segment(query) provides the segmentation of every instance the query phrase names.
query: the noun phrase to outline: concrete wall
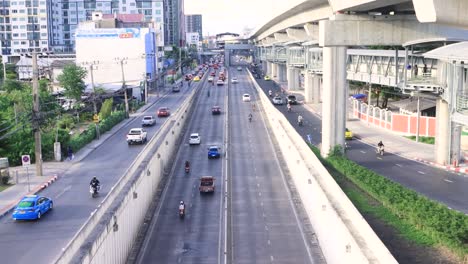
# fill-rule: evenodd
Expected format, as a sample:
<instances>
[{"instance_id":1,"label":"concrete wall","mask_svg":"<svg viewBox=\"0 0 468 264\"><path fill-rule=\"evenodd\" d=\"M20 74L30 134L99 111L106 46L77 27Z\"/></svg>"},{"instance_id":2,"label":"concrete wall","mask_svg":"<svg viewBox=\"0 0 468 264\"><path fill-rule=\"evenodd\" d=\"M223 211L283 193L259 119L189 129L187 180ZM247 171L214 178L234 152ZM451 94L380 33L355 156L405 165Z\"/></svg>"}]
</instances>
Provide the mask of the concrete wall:
<instances>
[{"instance_id":1,"label":"concrete wall","mask_svg":"<svg viewBox=\"0 0 468 264\"><path fill-rule=\"evenodd\" d=\"M195 88L191 94L177 111L173 113L170 117L158 131L154 138L146 145L144 149L122 177L111 189L110 193L104 199L97 210L93 213L64 250L57 263L125 263L138 231L143 221L160 181L169 168L173 156L178 148L178 141L185 123L188 119L189 113L197 94Z\"/></svg>"},{"instance_id":2,"label":"concrete wall","mask_svg":"<svg viewBox=\"0 0 468 264\"><path fill-rule=\"evenodd\" d=\"M396 134L405 135L417 135L417 116L415 115L396 114L376 107L371 107L369 118L369 123L375 126L391 131ZM420 116L420 122L419 135L427 137L436 137L436 117ZM367 109L367 104L363 103L358 100L352 99L351 103L353 107L353 116L360 119L361 121L368 122Z\"/></svg>"},{"instance_id":3,"label":"concrete wall","mask_svg":"<svg viewBox=\"0 0 468 264\"><path fill-rule=\"evenodd\" d=\"M264 109L267 120L271 127L272 136L276 138L291 175L292 179L312 225L315 231L326 260L328 264L355 263L398 263L360 214L315 155L311 151L309 147L281 113L271 103L250 74L250 76L254 82Z\"/></svg>"}]
</instances>

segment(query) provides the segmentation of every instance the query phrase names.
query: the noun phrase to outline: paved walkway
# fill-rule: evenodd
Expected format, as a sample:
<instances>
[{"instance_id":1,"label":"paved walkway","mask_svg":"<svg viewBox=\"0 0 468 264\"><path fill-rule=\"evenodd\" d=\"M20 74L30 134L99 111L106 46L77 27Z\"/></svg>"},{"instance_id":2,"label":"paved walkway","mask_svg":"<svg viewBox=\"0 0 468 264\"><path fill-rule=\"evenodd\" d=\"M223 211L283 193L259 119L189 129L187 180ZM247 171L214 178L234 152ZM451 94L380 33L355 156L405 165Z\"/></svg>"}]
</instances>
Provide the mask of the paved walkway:
<instances>
[{"instance_id":1,"label":"paved walkway","mask_svg":"<svg viewBox=\"0 0 468 264\"><path fill-rule=\"evenodd\" d=\"M154 90L149 91L149 103L141 108L134 114L130 114L130 118L123 121L114 127L109 131L101 135L99 140L94 140L74 154L74 159L71 161L56 162L56 161L43 162L43 176L35 176L36 172L34 163L27 168L19 166L15 167L11 167L9 169L12 180L15 184L0 193L0 217L1 217L9 213L23 196L30 194L36 194L53 183L56 179L62 175L75 163L79 162L87 156L91 152L102 144L122 127L133 120L133 118L153 105L160 98L171 91L172 86L168 84L160 93L159 97Z\"/></svg>"}]
</instances>

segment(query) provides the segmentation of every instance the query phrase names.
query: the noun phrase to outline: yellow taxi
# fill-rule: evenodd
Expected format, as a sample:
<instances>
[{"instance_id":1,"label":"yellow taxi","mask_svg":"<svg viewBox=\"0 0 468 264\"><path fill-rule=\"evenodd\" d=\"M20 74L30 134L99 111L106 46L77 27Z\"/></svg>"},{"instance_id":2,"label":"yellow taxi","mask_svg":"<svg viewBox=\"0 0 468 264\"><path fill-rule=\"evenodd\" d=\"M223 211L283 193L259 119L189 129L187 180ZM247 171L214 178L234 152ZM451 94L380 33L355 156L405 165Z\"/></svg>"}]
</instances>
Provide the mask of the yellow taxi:
<instances>
[{"instance_id":1,"label":"yellow taxi","mask_svg":"<svg viewBox=\"0 0 468 264\"><path fill-rule=\"evenodd\" d=\"M200 81L200 77L199 76L195 76L193 79L194 82L196 82Z\"/></svg>"},{"instance_id":2,"label":"yellow taxi","mask_svg":"<svg viewBox=\"0 0 468 264\"><path fill-rule=\"evenodd\" d=\"M346 127L345 134L345 139L347 140L351 140L353 138L353 134L352 131L347 128Z\"/></svg>"},{"instance_id":3,"label":"yellow taxi","mask_svg":"<svg viewBox=\"0 0 468 264\"><path fill-rule=\"evenodd\" d=\"M266 81L270 81L271 80L270 76L266 75L264 77L265 82Z\"/></svg>"}]
</instances>

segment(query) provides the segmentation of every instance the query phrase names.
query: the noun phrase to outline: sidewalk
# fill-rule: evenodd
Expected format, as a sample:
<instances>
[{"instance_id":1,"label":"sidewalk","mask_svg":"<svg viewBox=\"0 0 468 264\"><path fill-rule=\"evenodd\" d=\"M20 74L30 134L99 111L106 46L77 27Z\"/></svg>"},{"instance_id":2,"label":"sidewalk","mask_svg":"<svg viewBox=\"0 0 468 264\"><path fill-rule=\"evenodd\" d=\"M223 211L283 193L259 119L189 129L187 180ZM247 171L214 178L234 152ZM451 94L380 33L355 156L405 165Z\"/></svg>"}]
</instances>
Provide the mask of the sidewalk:
<instances>
[{"instance_id":1,"label":"sidewalk","mask_svg":"<svg viewBox=\"0 0 468 264\"><path fill-rule=\"evenodd\" d=\"M350 111L348 113L346 125L353 133L354 138L375 147L380 140L385 144L385 150L387 152L430 165L435 167L452 171L468 174L468 164L464 163L461 163L456 167L448 165L439 164L435 162L435 145L417 142L406 138L400 135L394 134L386 130L367 123L351 116ZM321 118L322 114L322 104L307 104L303 103L304 107ZM291 93L298 95L303 99L304 95L304 91L291 91ZM285 84L281 85L282 89L285 89Z\"/></svg>"},{"instance_id":2,"label":"sidewalk","mask_svg":"<svg viewBox=\"0 0 468 264\"><path fill-rule=\"evenodd\" d=\"M16 183L0 193L0 218L12 211L21 198L27 195L36 194L46 188L58 179L70 169L74 164L78 163L82 160L90 153L101 145L110 137L123 127L136 118L140 113L145 111L161 98L171 91L172 86L168 84L164 88L159 91L160 96L158 97L155 90L149 91L148 103L132 114L131 113L128 119L124 120L109 131L101 135L100 139L96 139L94 140L74 154L74 159L71 161L55 162L57 161L48 161L43 163L43 176L35 176L36 169L34 164L31 164L27 169L21 166L11 167L9 169L12 179L11 181Z\"/></svg>"}]
</instances>

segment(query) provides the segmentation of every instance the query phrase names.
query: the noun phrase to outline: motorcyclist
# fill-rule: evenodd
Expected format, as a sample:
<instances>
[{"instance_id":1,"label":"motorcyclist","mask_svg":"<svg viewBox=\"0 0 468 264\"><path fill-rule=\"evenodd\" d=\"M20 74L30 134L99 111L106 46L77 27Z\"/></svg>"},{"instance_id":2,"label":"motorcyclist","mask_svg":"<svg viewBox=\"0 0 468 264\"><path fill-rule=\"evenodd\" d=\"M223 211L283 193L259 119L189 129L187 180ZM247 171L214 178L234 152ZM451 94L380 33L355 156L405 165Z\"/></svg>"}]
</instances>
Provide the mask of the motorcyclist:
<instances>
[{"instance_id":1,"label":"motorcyclist","mask_svg":"<svg viewBox=\"0 0 468 264\"><path fill-rule=\"evenodd\" d=\"M185 168L190 168L190 163L187 159L185 162Z\"/></svg>"},{"instance_id":2,"label":"motorcyclist","mask_svg":"<svg viewBox=\"0 0 468 264\"><path fill-rule=\"evenodd\" d=\"M297 120L299 125L302 125L303 123L303 117L300 115L299 115Z\"/></svg>"},{"instance_id":3,"label":"motorcyclist","mask_svg":"<svg viewBox=\"0 0 468 264\"><path fill-rule=\"evenodd\" d=\"M248 118L249 118L249 122L251 122L253 115L252 117L252 113L249 113Z\"/></svg>"},{"instance_id":4,"label":"motorcyclist","mask_svg":"<svg viewBox=\"0 0 468 264\"><path fill-rule=\"evenodd\" d=\"M98 179L96 178L98 177L93 177L90 183L90 184L92 187L96 187L100 185L100 183Z\"/></svg>"},{"instance_id":5,"label":"motorcyclist","mask_svg":"<svg viewBox=\"0 0 468 264\"><path fill-rule=\"evenodd\" d=\"M384 143L383 145L382 141L380 141L377 146L379 147L377 147L377 151L379 154L380 152L382 156L383 155Z\"/></svg>"},{"instance_id":6,"label":"motorcyclist","mask_svg":"<svg viewBox=\"0 0 468 264\"><path fill-rule=\"evenodd\" d=\"M272 90L268 90L270 91L268 92L270 97L272 96Z\"/></svg>"},{"instance_id":7,"label":"motorcyclist","mask_svg":"<svg viewBox=\"0 0 468 264\"><path fill-rule=\"evenodd\" d=\"M179 212L184 214L185 212L185 206L184 201L180 201L179 208Z\"/></svg>"},{"instance_id":8,"label":"motorcyclist","mask_svg":"<svg viewBox=\"0 0 468 264\"><path fill-rule=\"evenodd\" d=\"M291 110L291 104L288 102L287 104L288 112L292 111Z\"/></svg>"}]
</instances>

